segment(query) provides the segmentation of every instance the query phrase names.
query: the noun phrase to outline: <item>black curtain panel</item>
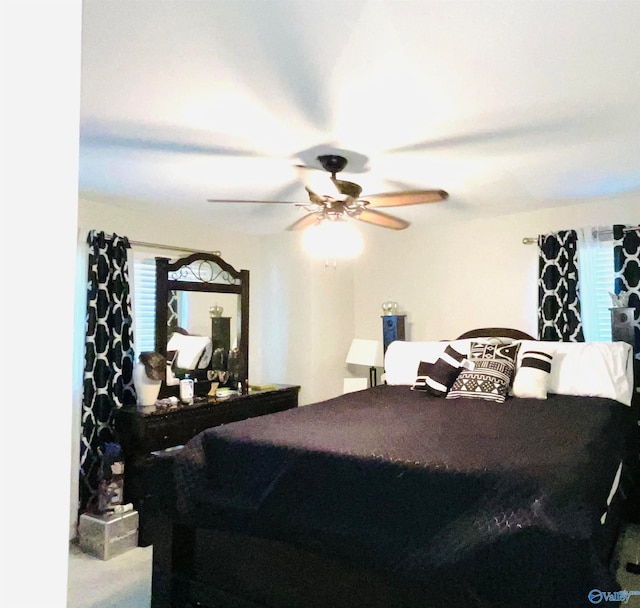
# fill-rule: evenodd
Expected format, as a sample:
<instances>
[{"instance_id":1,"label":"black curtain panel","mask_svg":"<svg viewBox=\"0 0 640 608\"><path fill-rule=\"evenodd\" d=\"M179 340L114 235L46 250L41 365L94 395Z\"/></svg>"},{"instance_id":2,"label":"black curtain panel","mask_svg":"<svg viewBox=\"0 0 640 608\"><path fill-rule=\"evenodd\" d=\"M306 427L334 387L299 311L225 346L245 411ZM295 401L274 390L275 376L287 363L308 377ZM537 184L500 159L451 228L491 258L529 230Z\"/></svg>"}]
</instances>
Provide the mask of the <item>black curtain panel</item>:
<instances>
[{"instance_id":1,"label":"black curtain panel","mask_svg":"<svg viewBox=\"0 0 640 608\"><path fill-rule=\"evenodd\" d=\"M108 237L105 233L92 230L88 235L87 240L89 247L85 355L80 458L80 511L87 510L97 498L101 463L100 453L105 451L105 446L117 442L113 424L115 411L122 406L135 404L136 397L132 374L134 361L130 286L127 253L129 246L128 238L115 235Z\"/></svg>"},{"instance_id":2,"label":"black curtain panel","mask_svg":"<svg viewBox=\"0 0 640 608\"><path fill-rule=\"evenodd\" d=\"M634 326L635 338L634 353L640 352L640 231L637 227L633 228L620 225L613 225L614 245L614 265L615 279L614 288L616 295L624 291L630 293L629 306L634 308Z\"/></svg>"},{"instance_id":3,"label":"black curtain panel","mask_svg":"<svg viewBox=\"0 0 640 608\"><path fill-rule=\"evenodd\" d=\"M574 229L545 235L539 235L538 240L539 249L538 310L538 336L540 340L551 341L584 341L580 310L577 250L577 233Z\"/></svg>"}]
</instances>

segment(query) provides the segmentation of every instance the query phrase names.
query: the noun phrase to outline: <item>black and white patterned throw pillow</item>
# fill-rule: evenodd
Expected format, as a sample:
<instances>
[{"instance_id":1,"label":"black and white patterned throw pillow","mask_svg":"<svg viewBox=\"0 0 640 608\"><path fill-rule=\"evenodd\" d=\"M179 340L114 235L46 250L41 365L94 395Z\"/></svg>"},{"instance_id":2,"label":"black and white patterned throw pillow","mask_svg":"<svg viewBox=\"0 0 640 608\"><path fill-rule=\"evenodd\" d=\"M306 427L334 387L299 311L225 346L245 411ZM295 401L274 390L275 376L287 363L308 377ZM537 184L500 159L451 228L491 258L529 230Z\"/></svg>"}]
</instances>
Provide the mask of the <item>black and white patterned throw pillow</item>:
<instances>
[{"instance_id":1,"label":"black and white patterned throw pillow","mask_svg":"<svg viewBox=\"0 0 640 608\"><path fill-rule=\"evenodd\" d=\"M425 389L427 393L436 396L445 396L454 383L464 366L469 364L466 355L459 352L449 344L440 358L434 363L425 377Z\"/></svg>"},{"instance_id":2,"label":"black and white patterned throw pillow","mask_svg":"<svg viewBox=\"0 0 640 608\"><path fill-rule=\"evenodd\" d=\"M412 390L422 391L426 391L426 378L435 363L429 362L420 361L417 372L416 379L412 387Z\"/></svg>"},{"instance_id":3,"label":"black and white patterned throw pillow","mask_svg":"<svg viewBox=\"0 0 640 608\"><path fill-rule=\"evenodd\" d=\"M470 348L470 359L473 365L473 370L464 370L459 374L447 396L448 399L465 398L477 398L501 403L505 401L514 372L519 343L505 344L492 344L472 342Z\"/></svg>"}]
</instances>

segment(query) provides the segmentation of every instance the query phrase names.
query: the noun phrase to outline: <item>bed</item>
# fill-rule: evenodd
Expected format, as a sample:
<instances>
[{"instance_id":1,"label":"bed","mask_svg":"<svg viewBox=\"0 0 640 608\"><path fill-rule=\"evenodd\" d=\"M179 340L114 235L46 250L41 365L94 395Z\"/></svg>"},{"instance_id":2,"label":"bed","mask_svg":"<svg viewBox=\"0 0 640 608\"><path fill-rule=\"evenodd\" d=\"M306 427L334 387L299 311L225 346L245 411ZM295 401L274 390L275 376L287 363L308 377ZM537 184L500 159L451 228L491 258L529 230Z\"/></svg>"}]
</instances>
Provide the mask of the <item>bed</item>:
<instances>
[{"instance_id":1,"label":"bed","mask_svg":"<svg viewBox=\"0 0 640 608\"><path fill-rule=\"evenodd\" d=\"M381 608L534 607L547 608L591 606L587 596L591 590L618 591L610 561L620 521L625 463L632 458L632 435L637 415L631 405L633 390L630 347L624 343L571 345L536 342L521 332L495 330L469 333L452 342L391 343L385 358L385 384L292 410L209 429L194 437L173 460L173 479L166 491L165 522L154 546L152 601L153 608L199 606L298 608ZM502 395L491 397L501 374L501 355L514 363ZM456 367L439 393L442 368ZM532 351L546 355L550 365L532 363Z\"/></svg>"}]
</instances>

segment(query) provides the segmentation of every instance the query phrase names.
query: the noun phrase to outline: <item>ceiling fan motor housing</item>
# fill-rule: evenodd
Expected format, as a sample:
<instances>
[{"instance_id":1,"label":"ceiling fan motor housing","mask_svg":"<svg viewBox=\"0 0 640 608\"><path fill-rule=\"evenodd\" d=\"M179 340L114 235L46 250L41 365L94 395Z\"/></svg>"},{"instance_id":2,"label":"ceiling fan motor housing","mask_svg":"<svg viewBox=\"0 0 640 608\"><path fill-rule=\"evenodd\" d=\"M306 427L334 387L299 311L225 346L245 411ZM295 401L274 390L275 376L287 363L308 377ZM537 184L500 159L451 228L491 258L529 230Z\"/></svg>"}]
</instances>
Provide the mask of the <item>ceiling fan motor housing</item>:
<instances>
[{"instance_id":1,"label":"ceiling fan motor housing","mask_svg":"<svg viewBox=\"0 0 640 608\"><path fill-rule=\"evenodd\" d=\"M325 170L333 174L337 173L341 171L345 168L347 164L347 160L345 157L338 155L321 155L317 157L317 159Z\"/></svg>"}]
</instances>

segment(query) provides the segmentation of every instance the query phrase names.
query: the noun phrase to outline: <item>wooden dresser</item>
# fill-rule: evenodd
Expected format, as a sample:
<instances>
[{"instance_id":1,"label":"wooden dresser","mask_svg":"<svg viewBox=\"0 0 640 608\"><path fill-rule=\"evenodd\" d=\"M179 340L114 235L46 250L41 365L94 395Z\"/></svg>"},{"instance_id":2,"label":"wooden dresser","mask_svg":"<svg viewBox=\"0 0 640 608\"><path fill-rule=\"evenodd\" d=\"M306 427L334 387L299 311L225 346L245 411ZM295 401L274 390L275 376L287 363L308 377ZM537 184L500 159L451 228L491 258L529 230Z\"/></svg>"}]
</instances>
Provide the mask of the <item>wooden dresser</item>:
<instances>
[{"instance_id":1,"label":"wooden dresser","mask_svg":"<svg viewBox=\"0 0 640 608\"><path fill-rule=\"evenodd\" d=\"M190 439L205 429L249 418L273 413L297 407L300 386L290 385L276 385L274 390L253 391L245 395L233 395L224 399L191 406L182 406L173 410L160 410L146 414L141 413L134 407L124 407L116 413L115 426L123 452L125 465L124 478L124 502L132 503L140 515L138 546L147 546L153 543L154 519L159 511L159 490L171 482L171 459Z\"/></svg>"}]
</instances>

